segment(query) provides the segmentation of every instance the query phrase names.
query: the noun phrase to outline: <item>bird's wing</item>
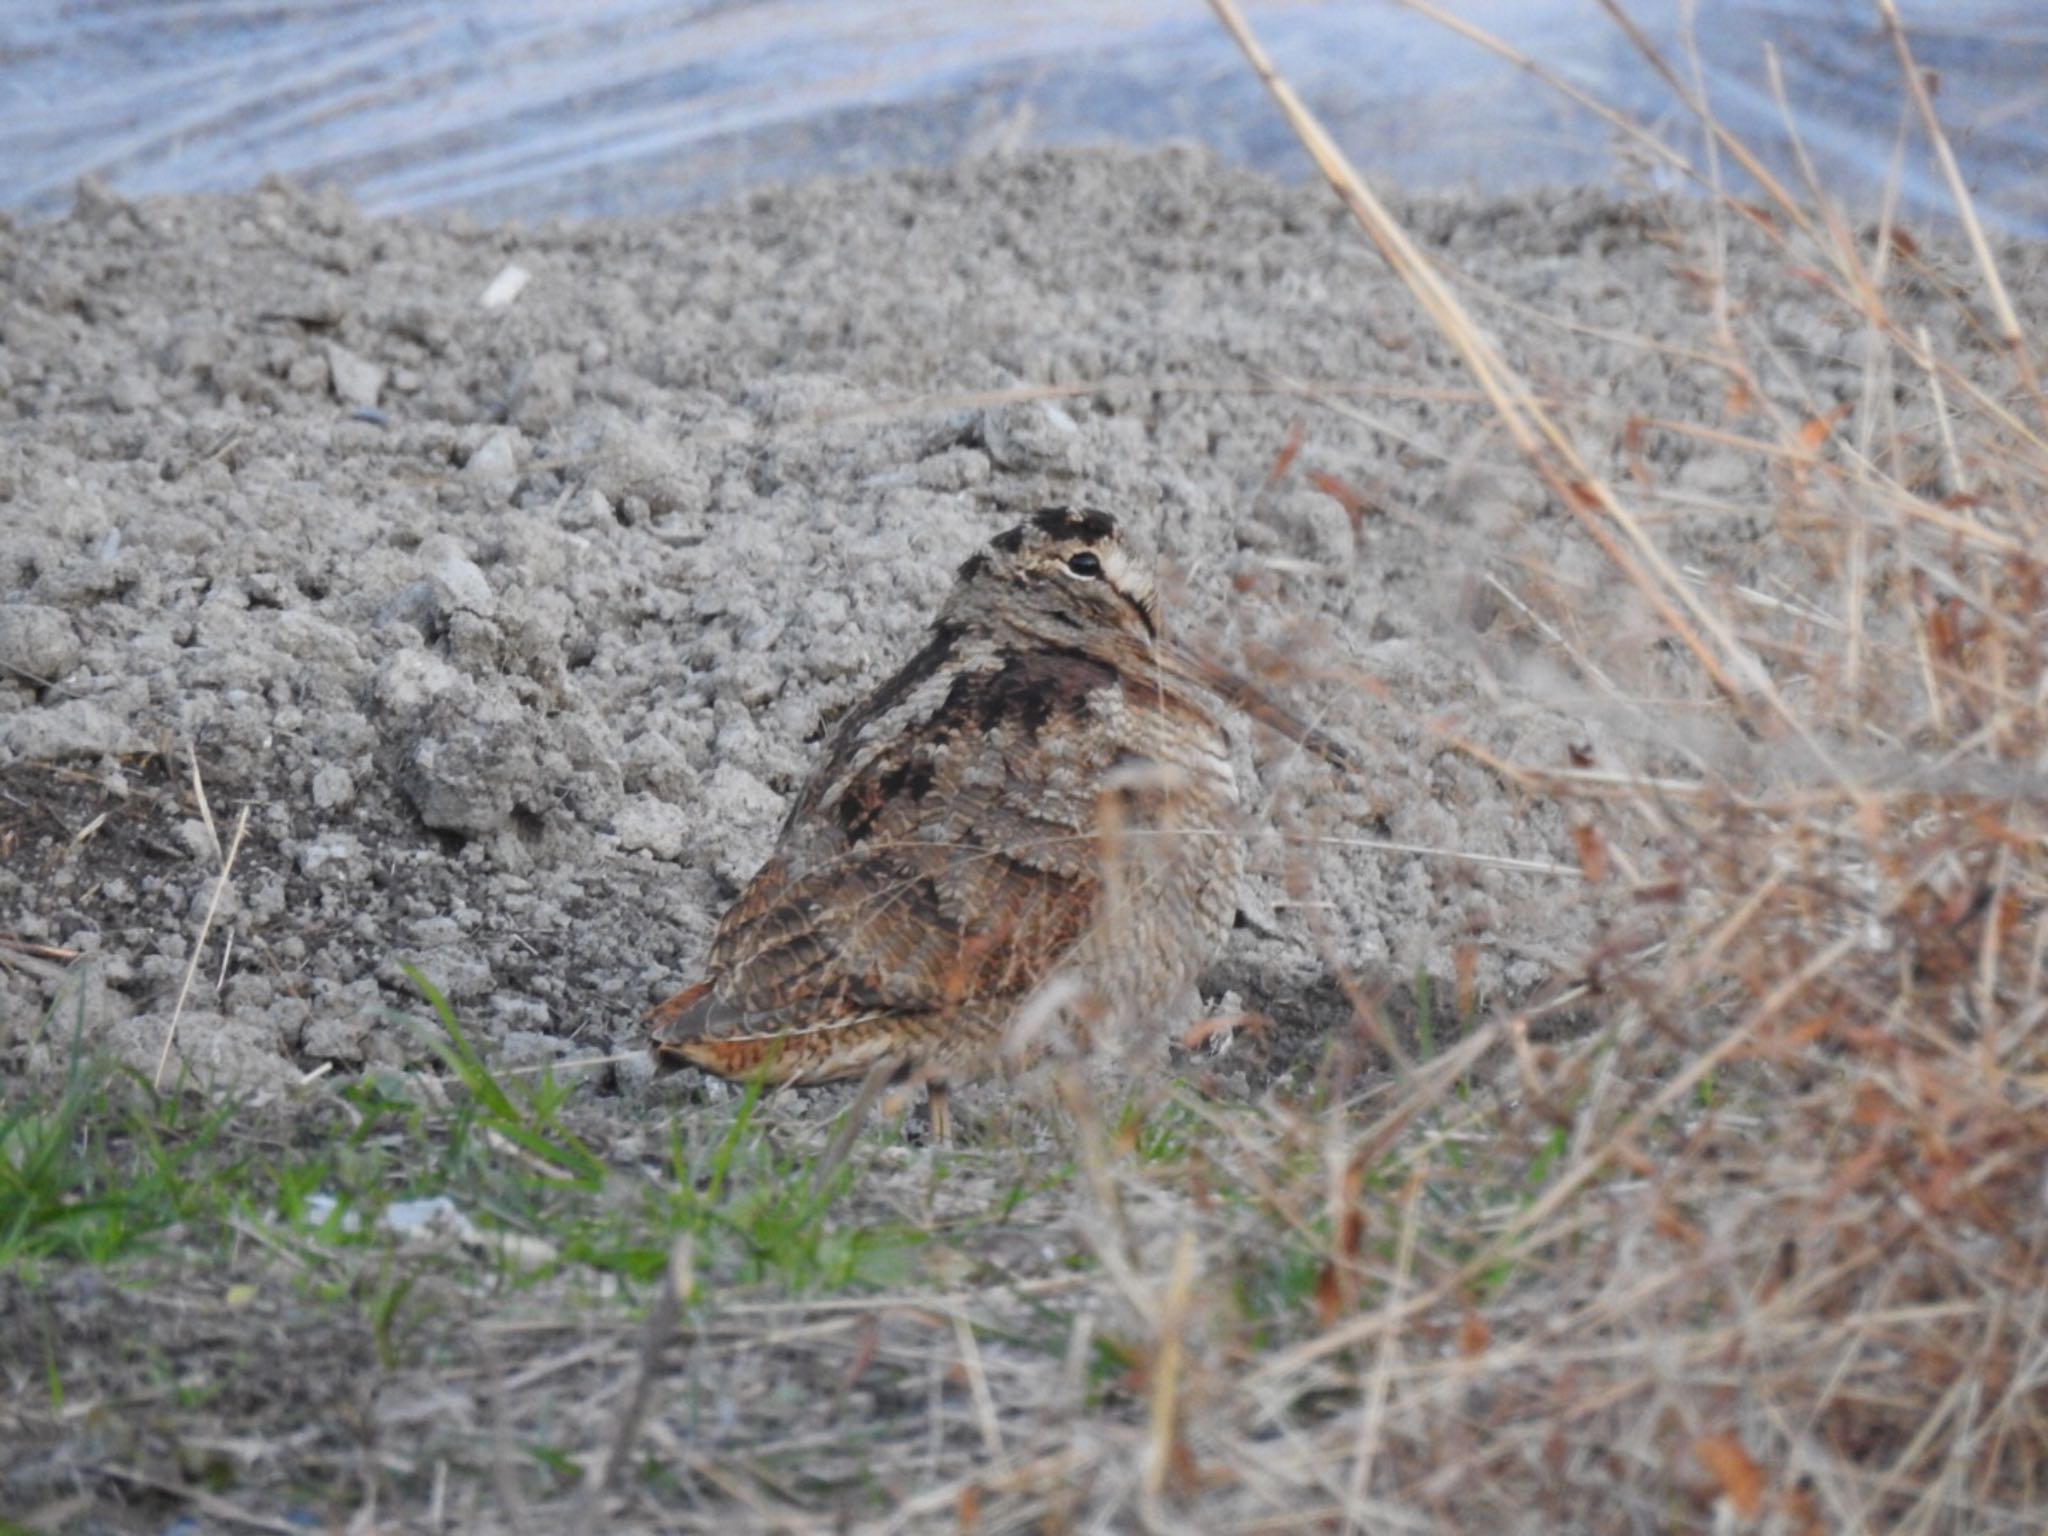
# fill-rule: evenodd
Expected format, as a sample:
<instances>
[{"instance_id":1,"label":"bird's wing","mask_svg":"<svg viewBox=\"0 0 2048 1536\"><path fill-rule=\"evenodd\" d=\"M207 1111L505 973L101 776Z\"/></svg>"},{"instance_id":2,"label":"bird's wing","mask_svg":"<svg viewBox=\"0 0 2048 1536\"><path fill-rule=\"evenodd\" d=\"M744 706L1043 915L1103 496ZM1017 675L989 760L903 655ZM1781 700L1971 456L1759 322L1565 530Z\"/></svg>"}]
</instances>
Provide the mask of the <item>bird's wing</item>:
<instances>
[{"instance_id":1,"label":"bird's wing","mask_svg":"<svg viewBox=\"0 0 2048 1536\"><path fill-rule=\"evenodd\" d=\"M807 785L773 855L722 920L712 946L707 990L679 995L666 1021L668 1038L799 1033L876 1015L942 1013L966 1005L1023 999L1094 921L1099 895L1096 798L1102 778L1121 756L1114 721L1124 703L1116 670L1079 652L1036 652L954 667L922 654L843 725L822 768Z\"/></svg>"}]
</instances>

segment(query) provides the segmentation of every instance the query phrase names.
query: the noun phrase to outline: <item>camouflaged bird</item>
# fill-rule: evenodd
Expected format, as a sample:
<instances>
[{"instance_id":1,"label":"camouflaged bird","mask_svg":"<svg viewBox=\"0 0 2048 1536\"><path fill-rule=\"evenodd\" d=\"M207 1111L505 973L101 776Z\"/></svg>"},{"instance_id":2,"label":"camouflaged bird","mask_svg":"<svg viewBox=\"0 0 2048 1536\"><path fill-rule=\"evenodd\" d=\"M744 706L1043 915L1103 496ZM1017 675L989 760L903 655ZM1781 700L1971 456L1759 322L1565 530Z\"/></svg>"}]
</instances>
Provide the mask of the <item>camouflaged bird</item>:
<instances>
[{"instance_id":1,"label":"camouflaged bird","mask_svg":"<svg viewBox=\"0 0 2048 1536\"><path fill-rule=\"evenodd\" d=\"M839 724L824 760L801 789L771 856L717 925L704 978L653 1011L655 1047L665 1065L688 1064L717 1075L802 1085L890 1072L928 1085L934 1136L949 1135L947 1084L1040 1054L1049 1042L1156 1020L1187 994L1233 923L1244 853L1224 705L1235 702L1322 750L1330 746L1238 681L1162 643L1156 589L1108 514L1052 508L1001 534L965 563L921 650Z\"/></svg>"}]
</instances>

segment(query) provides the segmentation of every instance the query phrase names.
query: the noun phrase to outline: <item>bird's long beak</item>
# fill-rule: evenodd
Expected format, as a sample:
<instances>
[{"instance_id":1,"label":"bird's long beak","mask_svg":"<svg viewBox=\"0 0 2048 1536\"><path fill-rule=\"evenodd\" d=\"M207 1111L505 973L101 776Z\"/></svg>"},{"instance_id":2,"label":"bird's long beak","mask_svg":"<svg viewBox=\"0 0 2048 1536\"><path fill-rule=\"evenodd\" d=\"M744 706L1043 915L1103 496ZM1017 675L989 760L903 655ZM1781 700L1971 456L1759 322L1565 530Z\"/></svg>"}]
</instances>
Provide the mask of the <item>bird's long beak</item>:
<instances>
[{"instance_id":1,"label":"bird's long beak","mask_svg":"<svg viewBox=\"0 0 2048 1536\"><path fill-rule=\"evenodd\" d=\"M1156 649L1167 670L1177 672L1195 682L1257 722L1294 741L1342 773L1362 777L1365 762L1357 749L1310 724L1262 687L1209 656L1192 652L1170 641L1161 641Z\"/></svg>"}]
</instances>

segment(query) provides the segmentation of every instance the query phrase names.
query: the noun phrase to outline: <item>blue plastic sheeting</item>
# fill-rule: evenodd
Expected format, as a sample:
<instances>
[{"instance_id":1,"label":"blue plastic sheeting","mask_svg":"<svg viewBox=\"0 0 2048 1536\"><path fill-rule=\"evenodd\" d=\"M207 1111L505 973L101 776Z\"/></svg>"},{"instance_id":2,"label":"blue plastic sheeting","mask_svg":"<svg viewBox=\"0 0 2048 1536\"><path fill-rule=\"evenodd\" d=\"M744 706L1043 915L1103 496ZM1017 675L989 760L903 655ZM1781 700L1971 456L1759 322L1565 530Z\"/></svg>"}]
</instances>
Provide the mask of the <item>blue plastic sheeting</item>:
<instances>
[{"instance_id":1,"label":"blue plastic sheeting","mask_svg":"<svg viewBox=\"0 0 2048 1536\"><path fill-rule=\"evenodd\" d=\"M1213 18L1191 0L478 0L8 0L0 9L0 207L45 214L67 207L77 178L93 173L127 194L244 187L268 172L345 187L369 211L467 208L483 218L664 212L766 182L1056 143L1198 141L1238 163L1300 175L1302 154ZM1906 102L1873 0L1633 0L1625 6L1677 73L1679 89L1660 76L1594 0L1444 0L1444 8L1529 53L1705 167L1697 123L1680 96L1700 80L1717 116L1781 171L1796 166L1764 57L1774 50L1791 119L1830 194L1870 204L1890 170ZM1392 187L1496 190L1609 180L1617 164L1615 131L1524 73L1394 0L1302 0L1248 8L1276 61L1369 175ZM2048 235L2048 5L2039 0L1900 0L1920 62L1939 77L1938 107L1986 217L2015 230ZM1898 183L1909 215L1948 208L1948 198L1916 125L1898 157ZM1683 181L1636 154L1618 162L1650 186ZM1696 8L1696 53L1681 23Z\"/></svg>"}]
</instances>

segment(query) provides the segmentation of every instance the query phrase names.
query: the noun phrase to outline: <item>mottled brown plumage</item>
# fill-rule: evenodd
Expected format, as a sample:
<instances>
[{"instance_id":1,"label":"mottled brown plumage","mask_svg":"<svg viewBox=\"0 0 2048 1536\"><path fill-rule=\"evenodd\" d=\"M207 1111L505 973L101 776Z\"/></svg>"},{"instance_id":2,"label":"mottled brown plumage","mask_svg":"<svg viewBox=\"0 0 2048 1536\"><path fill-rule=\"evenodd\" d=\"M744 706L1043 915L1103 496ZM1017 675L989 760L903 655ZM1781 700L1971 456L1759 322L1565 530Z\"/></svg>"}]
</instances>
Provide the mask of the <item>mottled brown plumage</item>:
<instances>
[{"instance_id":1,"label":"mottled brown plumage","mask_svg":"<svg viewBox=\"0 0 2048 1536\"><path fill-rule=\"evenodd\" d=\"M725 1076L808 1084L890 1070L931 1084L935 1126L944 1133L945 1083L1033 1054L1051 1040L1105 1025L1145 1026L1186 993L1231 926L1243 856L1221 696L1233 683L1161 643L1155 589L1108 515L1052 509L999 536L966 563L923 648L839 725L823 761L800 791L772 855L717 926L704 978L654 1011L656 1049L663 1059Z\"/></svg>"}]
</instances>

